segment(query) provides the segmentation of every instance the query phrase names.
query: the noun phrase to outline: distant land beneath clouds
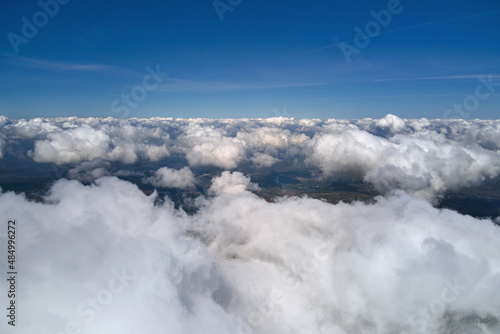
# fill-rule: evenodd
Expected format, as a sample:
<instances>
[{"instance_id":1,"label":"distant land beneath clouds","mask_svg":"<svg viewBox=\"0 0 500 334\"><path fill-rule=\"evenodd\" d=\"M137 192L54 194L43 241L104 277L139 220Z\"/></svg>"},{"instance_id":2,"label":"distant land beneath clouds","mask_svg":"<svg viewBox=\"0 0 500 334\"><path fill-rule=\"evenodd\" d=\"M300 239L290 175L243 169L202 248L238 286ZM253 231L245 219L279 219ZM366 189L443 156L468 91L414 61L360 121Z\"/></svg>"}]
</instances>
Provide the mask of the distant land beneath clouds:
<instances>
[{"instance_id":1,"label":"distant land beneath clouds","mask_svg":"<svg viewBox=\"0 0 500 334\"><path fill-rule=\"evenodd\" d=\"M0 216L15 219L18 229L17 251L22 291L31 297L20 301L16 310L21 315L15 331L23 334L60 332L71 327L85 333L160 333L167 329L173 333L233 334L262 333L345 333L492 333L500 330L498 291L500 280L500 120L455 120L403 119L390 114L381 119L338 120L300 119L277 117L264 119L76 118L0 119ZM0 289L7 292L7 280L1 280ZM6 233L2 233L0 243L7 244Z\"/></svg>"},{"instance_id":2,"label":"distant land beneath clouds","mask_svg":"<svg viewBox=\"0 0 500 334\"><path fill-rule=\"evenodd\" d=\"M259 195L271 201L276 196L309 196L335 203L340 201L367 200L399 190L422 197L437 205L451 207L476 216L496 218L499 214L500 192L498 187L500 171L500 121L486 120L448 120L404 119L390 114L381 119L340 120L296 119L280 117L264 119L189 119L155 118L148 119L80 118L73 117L48 119L14 120L3 117L1 121L0 153L3 172L0 183L4 190L36 192L45 189L54 181L62 177L81 181L87 184L102 176L114 176L133 182L149 194L156 188L163 195L169 196L188 211L192 209L182 199L182 194L189 193L195 197L205 192L213 178L225 171L239 172L252 178L259 186ZM471 205L461 205L467 198L473 201Z\"/></svg>"}]
</instances>

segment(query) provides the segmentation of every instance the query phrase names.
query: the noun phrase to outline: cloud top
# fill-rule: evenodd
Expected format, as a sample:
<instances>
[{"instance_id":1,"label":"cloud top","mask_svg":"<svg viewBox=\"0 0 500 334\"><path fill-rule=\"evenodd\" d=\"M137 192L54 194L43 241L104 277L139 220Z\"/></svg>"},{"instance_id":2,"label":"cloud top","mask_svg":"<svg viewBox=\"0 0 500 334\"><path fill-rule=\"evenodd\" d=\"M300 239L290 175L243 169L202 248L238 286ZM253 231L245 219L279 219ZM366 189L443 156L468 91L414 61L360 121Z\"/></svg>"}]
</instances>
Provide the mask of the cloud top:
<instances>
[{"instance_id":1,"label":"cloud top","mask_svg":"<svg viewBox=\"0 0 500 334\"><path fill-rule=\"evenodd\" d=\"M313 119L297 120L280 117L267 119L183 119L161 118L124 120L89 118L67 118L20 120L3 119L0 125L0 152L25 155L40 163L69 164L73 168L78 164L96 159L127 164L164 161L169 158L182 158L185 163L177 168L187 167L201 171L216 168L241 172L287 165L292 171L306 168L319 169L322 173L319 177L338 180L356 180L371 183L383 194L401 190L431 199L447 191L475 185L498 177L500 172L500 120L448 120L402 119L394 115L388 115L382 119L342 120L331 119L324 121ZM24 151L16 152L21 146ZM105 175L103 171L95 175ZM157 180L161 185L161 175Z\"/></svg>"},{"instance_id":2,"label":"cloud top","mask_svg":"<svg viewBox=\"0 0 500 334\"><path fill-rule=\"evenodd\" d=\"M244 195L251 181L239 172L225 172L213 182L209 197L199 203L198 212L188 216L168 201L156 202L157 193L147 196L134 184L112 177L103 177L87 187L76 181L59 180L42 202L36 203L13 193L0 194L0 215L14 217L22 234L17 250L21 256L18 263L22 278L22 292L26 297L17 309L22 318L15 330L22 334L35 332L50 333L65 331L66 326L79 328L82 333L157 333L167 328L174 333L289 333L291 329L298 333L440 333L448 331L471 333L498 332L500 304L495 296L500 282L500 230L489 220L479 220L447 210L438 210L421 198L399 192L387 197L379 197L374 203L330 204L310 198L282 198L271 204L256 196ZM6 292L7 280L1 280L0 288ZM6 244L6 234L1 234L0 242Z\"/></svg>"},{"instance_id":3,"label":"cloud top","mask_svg":"<svg viewBox=\"0 0 500 334\"><path fill-rule=\"evenodd\" d=\"M144 182L149 183L156 187L179 188L177 189L195 188L196 180L190 168L189 167L185 167L179 170L174 169L166 167L162 167L156 171L154 176L144 179Z\"/></svg>"}]
</instances>

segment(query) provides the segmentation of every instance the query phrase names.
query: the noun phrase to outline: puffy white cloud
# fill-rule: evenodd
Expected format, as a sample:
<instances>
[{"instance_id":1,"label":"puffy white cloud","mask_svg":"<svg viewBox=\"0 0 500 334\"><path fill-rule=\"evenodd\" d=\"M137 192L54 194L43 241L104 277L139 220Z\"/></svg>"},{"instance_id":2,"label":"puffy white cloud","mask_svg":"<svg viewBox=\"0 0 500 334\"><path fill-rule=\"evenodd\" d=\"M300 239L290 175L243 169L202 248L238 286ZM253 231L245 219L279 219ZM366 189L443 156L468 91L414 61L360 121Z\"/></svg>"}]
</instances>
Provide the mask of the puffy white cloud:
<instances>
[{"instance_id":1,"label":"puffy white cloud","mask_svg":"<svg viewBox=\"0 0 500 334\"><path fill-rule=\"evenodd\" d=\"M452 122L448 122L441 125L440 130L446 134L450 138L458 142L469 145L479 145L490 150L500 150L500 121L477 120L475 121L463 121L457 120Z\"/></svg>"},{"instance_id":2,"label":"puffy white cloud","mask_svg":"<svg viewBox=\"0 0 500 334\"><path fill-rule=\"evenodd\" d=\"M23 119L8 124L4 129L8 136L12 138L35 139L46 135L50 133L54 133L62 131L61 127L64 127L64 124L60 127L56 125L50 120L39 118L35 118L27 121Z\"/></svg>"},{"instance_id":3,"label":"puffy white cloud","mask_svg":"<svg viewBox=\"0 0 500 334\"><path fill-rule=\"evenodd\" d=\"M145 159L145 160L154 161L158 161L162 160L162 159L170 156L170 154L168 150L165 146L143 145L139 145L140 151Z\"/></svg>"},{"instance_id":4,"label":"puffy white cloud","mask_svg":"<svg viewBox=\"0 0 500 334\"><path fill-rule=\"evenodd\" d=\"M396 133L402 131L405 127L405 121L402 119L394 115L390 114L388 114L383 118L375 122L375 126L382 128L386 128L390 130L391 132Z\"/></svg>"},{"instance_id":5,"label":"puffy white cloud","mask_svg":"<svg viewBox=\"0 0 500 334\"><path fill-rule=\"evenodd\" d=\"M0 119L0 150L4 156L33 144L32 158L40 163L75 164L66 175L91 184L87 187L76 181L59 180L40 204L13 193L0 193L0 216L16 218L20 231L18 267L22 274L20 292L27 296L17 310L22 317L15 329L20 333L58 333L76 325L83 333L156 333L168 330L174 333L298 333L500 333L500 302L494 298L500 284L500 233L496 223L434 208L427 200L444 191L477 184L500 175L500 121L426 120L404 120L390 114L381 120L296 120L287 118L227 120L154 118L125 120L89 118L67 118L20 120ZM113 177L97 178L112 172L110 162L160 161L171 154L185 158L190 166L214 166L232 169L251 164L265 168L279 161L290 161L290 171L296 162L305 157L310 166L321 168L325 177L364 179L386 194L372 203L332 204L308 198L275 198L272 204L251 193L260 188L241 172L225 171L213 180L206 194L193 201L196 211L188 215L168 201L158 201L156 192L147 197L137 186ZM194 175L187 166L178 170L165 167L146 180L159 187L193 187ZM144 176L131 165L130 170L119 170L114 176ZM7 291L7 280L0 280L0 290ZM5 233L0 235L0 245L7 242Z\"/></svg>"},{"instance_id":6,"label":"puffy white cloud","mask_svg":"<svg viewBox=\"0 0 500 334\"><path fill-rule=\"evenodd\" d=\"M95 158L104 156L108 149L110 138L104 131L95 129L87 125L82 125L81 127L54 133L49 133L46 140L39 140L35 142L33 156L34 160L38 162L52 162L58 164L76 163L85 160L92 160Z\"/></svg>"},{"instance_id":7,"label":"puffy white cloud","mask_svg":"<svg viewBox=\"0 0 500 334\"><path fill-rule=\"evenodd\" d=\"M219 197L199 215L195 228L208 242L209 250L228 261L223 270L240 283L235 287L253 307L246 309L248 317L259 332L285 333L290 326L299 332L336 333L393 333L446 332L445 328L460 328L464 332L478 330L480 326L466 318L480 320L493 315L500 306L499 302L487 298L484 293L500 282L500 264L497 252L500 243L490 233L498 235L499 231L491 222L479 221L448 211L438 211L424 201L401 193L386 199L379 199L376 204L332 205L309 199L284 199L273 205L253 197L232 199ZM459 286L454 293L449 290L448 284L455 285ZM437 302L443 309L434 314ZM488 245L484 249L478 238ZM493 321L490 330L499 324ZM442 301L443 291L447 299Z\"/></svg>"},{"instance_id":8,"label":"puffy white cloud","mask_svg":"<svg viewBox=\"0 0 500 334\"><path fill-rule=\"evenodd\" d=\"M26 255L16 261L24 283L18 285L19 292L29 297L17 304L18 320L15 330L21 333L54 333L65 332L67 328L78 327L81 333L158 333L167 329L176 333L202 333L209 329L224 333L235 333L237 318L224 310L229 302L223 288L230 289L200 242L185 238L180 227L181 215L177 215L169 204L159 207L154 206L155 195L147 197L135 185L112 178L96 180L96 185L85 187L75 181L60 180L52 189L48 204L33 203L11 193L0 196L0 213L15 217L18 230L24 230L23 242L18 242L16 252ZM6 234L1 234L1 243L6 244ZM5 290L7 281L3 279L0 287Z\"/></svg>"},{"instance_id":9,"label":"puffy white cloud","mask_svg":"<svg viewBox=\"0 0 500 334\"><path fill-rule=\"evenodd\" d=\"M156 171L154 176L142 180L147 183L150 183L156 187L178 188L180 189L191 188L195 187L196 180L192 172L189 167L185 167L179 170L174 169L166 167L162 167Z\"/></svg>"},{"instance_id":10,"label":"puffy white cloud","mask_svg":"<svg viewBox=\"0 0 500 334\"><path fill-rule=\"evenodd\" d=\"M67 176L71 179L75 179L83 182L88 183L92 181L101 177L110 175L109 169L110 165L109 161L105 161L101 158L97 158L92 161L85 161L68 170Z\"/></svg>"},{"instance_id":11,"label":"puffy white cloud","mask_svg":"<svg viewBox=\"0 0 500 334\"><path fill-rule=\"evenodd\" d=\"M153 130L148 130L141 127L134 127L129 124L122 124L118 127L104 125L98 122L92 126L82 120L82 122L77 124L66 121L61 125L64 129L55 126L51 128L54 132L41 131L41 125L46 123L36 120L32 122L21 122L15 126L17 135L22 134L22 138L39 138L34 143L33 159L38 162L49 162L61 164L77 163L83 161L90 161L96 158L100 158L112 161L120 161L128 164L137 162L139 158L151 161L158 161L171 155L165 145L164 140L168 140L168 136L158 139L159 134ZM160 145L149 143L156 138ZM39 126L34 129L33 124Z\"/></svg>"},{"instance_id":12,"label":"puffy white cloud","mask_svg":"<svg viewBox=\"0 0 500 334\"><path fill-rule=\"evenodd\" d=\"M129 164L136 163L139 159L147 161L158 161L171 155L165 146L148 145L141 143L137 143L120 139L115 139L111 142L113 147L104 157L112 161L120 161Z\"/></svg>"},{"instance_id":13,"label":"puffy white cloud","mask_svg":"<svg viewBox=\"0 0 500 334\"><path fill-rule=\"evenodd\" d=\"M374 184L379 191L386 192L401 189L430 198L438 196L441 192L478 184L499 175L500 135L500 121L476 120L452 120L402 119L394 115L388 115L382 119L342 120L298 120L280 117L268 119L227 119L223 120L203 119L183 119L161 118L124 120L74 117L49 119L17 120L2 119L0 123L0 153L10 154L33 143L32 158L38 162L62 164L74 164L98 158L130 164L146 161L161 161L167 158L185 158L190 167L209 169L213 166L225 169L245 169L251 164L260 168L269 167L279 161L288 162L291 168L303 168L303 160L309 161L310 166L321 168L326 177L359 179Z\"/></svg>"},{"instance_id":14,"label":"puffy white cloud","mask_svg":"<svg viewBox=\"0 0 500 334\"><path fill-rule=\"evenodd\" d=\"M500 283L500 230L490 220L479 220L447 210L438 210L422 199L399 192L370 204L359 203L334 205L308 198L282 198L271 204L255 196L241 196L244 186L233 194L226 192L207 199L197 213L190 216L173 208L169 201L155 206L156 194L147 196L131 183L108 177L96 180L93 185L84 186L75 181L61 180L54 185L44 203L33 202L13 193L0 194L0 216L16 218L20 238L16 249L21 255L17 261L23 284L17 287L26 298L18 306L19 321L15 329L20 334L65 332L65 327L77 327L83 333L157 333L166 330L177 333L289 333L291 328L295 333L491 333L500 331L500 301L495 297ZM237 173L226 173L218 179L224 190L228 184L249 184L249 179ZM0 290L7 291L6 279L0 281ZM7 241L5 233L0 235L2 245Z\"/></svg>"},{"instance_id":15,"label":"puffy white cloud","mask_svg":"<svg viewBox=\"0 0 500 334\"><path fill-rule=\"evenodd\" d=\"M272 166L274 164L279 161L278 159L267 154L258 152L254 154L254 155L251 159L254 165L258 166L256 167L264 168Z\"/></svg>"},{"instance_id":16,"label":"puffy white cloud","mask_svg":"<svg viewBox=\"0 0 500 334\"><path fill-rule=\"evenodd\" d=\"M258 191L260 187L256 184L251 182L251 179L240 172L235 172L223 171L220 176L212 179L212 183L209 189L209 193L216 195L219 195L223 193L234 194L246 194L251 192L249 191Z\"/></svg>"},{"instance_id":17,"label":"puffy white cloud","mask_svg":"<svg viewBox=\"0 0 500 334\"><path fill-rule=\"evenodd\" d=\"M203 127L194 123L190 123L187 127L185 134L177 140L179 141L176 147L180 150L184 152L188 161L190 166L202 166L211 165L229 169L236 168L240 162L245 159L245 151L243 142L236 138L225 136L219 130L212 127Z\"/></svg>"},{"instance_id":18,"label":"puffy white cloud","mask_svg":"<svg viewBox=\"0 0 500 334\"><path fill-rule=\"evenodd\" d=\"M477 184L487 179L497 177L500 173L500 155L496 152L489 151L478 147L464 147L445 139L445 137L434 132L422 132L412 135L397 135L389 139L385 139L360 130L350 130L337 134L328 134L320 135L311 142L312 151L308 159L309 163L320 167L327 176L342 178L363 179L374 184L380 191L385 192L397 189L402 189L430 198L443 191Z\"/></svg>"},{"instance_id":19,"label":"puffy white cloud","mask_svg":"<svg viewBox=\"0 0 500 334\"><path fill-rule=\"evenodd\" d=\"M287 129L264 127L259 127L257 128L252 128L249 132L243 131L238 132L237 138L245 142L247 145L259 148L270 148L274 149L281 148L286 148L290 143L295 144L304 142L307 138L306 136L293 134Z\"/></svg>"}]
</instances>

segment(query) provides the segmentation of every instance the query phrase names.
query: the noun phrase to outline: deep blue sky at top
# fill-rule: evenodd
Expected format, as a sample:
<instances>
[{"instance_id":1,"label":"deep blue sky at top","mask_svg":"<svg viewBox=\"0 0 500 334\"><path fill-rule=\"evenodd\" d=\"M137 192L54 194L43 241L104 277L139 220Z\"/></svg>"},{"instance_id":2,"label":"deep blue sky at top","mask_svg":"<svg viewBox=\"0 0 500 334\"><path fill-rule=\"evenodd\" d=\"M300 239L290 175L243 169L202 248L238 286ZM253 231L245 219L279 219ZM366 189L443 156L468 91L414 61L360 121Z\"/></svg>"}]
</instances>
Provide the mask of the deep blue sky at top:
<instances>
[{"instance_id":1,"label":"deep blue sky at top","mask_svg":"<svg viewBox=\"0 0 500 334\"><path fill-rule=\"evenodd\" d=\"M69 116L126 117L196 117L225 118L289 116L299 118L378 118L390 113L407 118L500 118L500 0L401 0L399 10L384 27L379 24L380 34L358 42L357 52L346 57L339 43L355 48L356 26L363 30L374 18L369 12L385 10L393 0L328 1L312 0L263 1L259 0L220 0L233 9L218 15L212 0L116 1L72 0L59 7L58 13L40 25L36 34L17 46L17 53L8 36L13 33L23 38L23 16L32 24L34 14L42 10L37 0L25 0L18 2L1 2L0 7L0 115L17 118ZM152 79L148 80L151 90L141 88L148 66L168 73L157 87ZM479 99L475 89L482 83L478 78L490 76L494 86L479 88ZM135 97L127 103L122 97L134 91ZM468 106L460 113L449 108Z\"/></svg>"}]
</instances>

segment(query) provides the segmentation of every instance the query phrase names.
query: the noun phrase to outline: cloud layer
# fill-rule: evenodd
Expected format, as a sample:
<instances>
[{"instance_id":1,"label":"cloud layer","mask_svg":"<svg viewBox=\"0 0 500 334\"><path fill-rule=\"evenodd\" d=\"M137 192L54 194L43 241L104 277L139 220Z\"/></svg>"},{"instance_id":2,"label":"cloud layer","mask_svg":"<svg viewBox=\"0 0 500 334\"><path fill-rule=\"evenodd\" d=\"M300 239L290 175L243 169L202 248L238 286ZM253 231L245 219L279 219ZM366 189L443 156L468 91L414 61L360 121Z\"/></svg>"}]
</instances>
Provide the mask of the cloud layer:
<instances>
[{"instance_id":1,"label":"cloud layer","mask_svg":"<svg viewBox=\"0 0 500 334\"><path fill-rule=\"evenodd\" d=\"M482 121L409 119L405 120L392 115L379 120L326 120L311 119L297 120L284 118L224 120L159 118L120 120L115 119L77 118L35 119L31 120L10 120L4 117L0 123L0 156L16 150L20 141L33 148L19 153L27 155L37 162L74 165L96 159L127 164L162 161L174 155L185 160L185 166L200 169L216 167L223 169L239 170L243 168L271 168L281 163L296 169L306 167L320 170L323 178L346 180L363 180L372 184L381 192L386 193L397 190L402 190L429 198L434 198L441 193L477 184L500 176L500 121ZM95 176L103 175L102 171Z\"/></svg>"},{"instance_id":2,"label":"cloud layer","mask_svg":"<svg viewBox=\"0 0 500 334\"><path fill-rule=\"evenodd\" d=\"M20 276L17 333L162 333L290 333L492 333L500 331L500 303L495 296L500 286L500 233L498 223L435 208L434 201L444 192L482 184L500 175L500 121L426 120L405 120L391 114L380 120L297 120L284 118L224 120L155 118L129 120L82 118L15 120L0 117L0 158L8 162L18 159L35 164L53 164L67 179L60 179L34 201L21 194L0 192L0 216L15 219L19 233L16 246ZM308 171L320 182L351 180L369 183L382 194L369 203L358 202L333 204L306 197L275 197L268 201L258 196L262 190L251 176L274 178L273 170ZM176 199L164 195L176 192L160 188L189 189ZM5 230L0 235L0 245L7 242ZM7 292L7 280L1 280L0 289ZM139 186L151 183L146 194ZM189 215L178 203L188 205Z\"/></svg>"},{"instance_id":3,"label":"cloud layer","mask_svg":"<svg viewBox=\"0 0 500 334\"><path fill-rule=\"evenodd\" d=\"M59 180L42 202L29 201L22 195L7 193L0 194L0 216L16 219L18 231L18 269L22 276L19 293L17 333L57 333L77 328L83 333L158 333L167 330L173 333L391 333L491 333L500 331L500 301L495 296L500 285L500 229L489 220L479 220L450 211L435 209L424 199L401 192L379 198L372 204L355 203L334 205L308 198L282 198L272 204L252 194L255 189L249 178L239 173L226 172L214 180L206 197L198 202L198 212L192 215L176 210L170 201L158 202L156 192L147 197L136 185L113 177L103 177L87 187L76 181ZM6 280L1 280L0 289L7 291ZM6 233L1 233L1 244L6 244Z\"/></svg>"},{"instance_id":4,"label":"cloud layer","mask_svg":"<svg viewBox=\"0 0 500 334\"><path fill-rule=\"evenodd\" d=\"M179 189L192 188L195 186L196 180L192 172L189 167L185 167L179 170L174 169L166 167L162 167L156 171L154 176L142 180L147 183L150 183L156 187L179 188Z\"/></svg>"}]
</instances>

